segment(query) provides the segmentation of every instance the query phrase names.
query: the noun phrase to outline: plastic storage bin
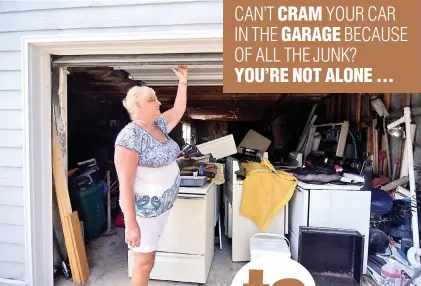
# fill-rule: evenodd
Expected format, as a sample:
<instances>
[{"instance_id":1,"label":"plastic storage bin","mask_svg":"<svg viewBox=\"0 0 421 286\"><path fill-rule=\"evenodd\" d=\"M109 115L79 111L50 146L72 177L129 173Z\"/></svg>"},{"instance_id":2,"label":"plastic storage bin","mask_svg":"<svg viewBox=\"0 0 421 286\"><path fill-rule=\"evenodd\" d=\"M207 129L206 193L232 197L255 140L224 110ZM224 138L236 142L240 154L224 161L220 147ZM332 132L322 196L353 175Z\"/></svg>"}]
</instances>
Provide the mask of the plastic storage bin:
<instances>
[{"instance_id":1,"label":"plastic storage bin","mask_svg":"<svg viewBox=\"0 0 421 286\"><path fill-rule=\"evenodd\" d=\"M78 203L77 209L79 214L80 220L83 221L85 238L87 240L92 240L97 238L101 236L105 222L105 214L103 194L104 187L104 183L101 181L90 187L85 191L79 192L77 193Z\"/></svg>"},{"instance_id":2,"label":"plastic storage bin","mask_svg":"<svg viewBox=\"0 0 421 286\"><path fill-rule=\"evenodd\" d=\"M250 251L251 261L255 260L259 258L271 256L274 257L278 257L291 258L290 246L289 242L284 236L270 233L258 233L251 237L250 242Z\"/></svg>"},{"instance_id":3,"label":"plastic storage bin","mask_svg":"<svg viewBox=\"0 0 421 286\"><path fill-rule=\"evenodd\" d=\"M207 182L207 177L205 176L181 176L181 181L180 186L183 187L203 187Z\"/></svg>"}]
</instances>

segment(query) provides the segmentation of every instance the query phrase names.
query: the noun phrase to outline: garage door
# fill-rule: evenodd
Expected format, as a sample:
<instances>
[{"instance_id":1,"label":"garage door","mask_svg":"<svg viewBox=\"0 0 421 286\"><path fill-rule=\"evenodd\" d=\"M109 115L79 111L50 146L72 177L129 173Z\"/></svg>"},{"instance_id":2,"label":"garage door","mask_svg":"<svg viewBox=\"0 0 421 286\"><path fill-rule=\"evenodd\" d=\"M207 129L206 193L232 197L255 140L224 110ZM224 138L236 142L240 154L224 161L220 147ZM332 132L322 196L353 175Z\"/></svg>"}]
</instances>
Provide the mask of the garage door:
<instances>
[{"instance_id":1,"label":"garage door","mask_svg":"<svg viewBox=\"0 0 421 286\"><path fill-rule=\"evenodd\" d=\"M177 78L171 69L180 64L184 64L189 66L189 85L200 86L217 86L222 85L222 69L223 57L222 53L196 53L194 54L163 54L137 55L77 56L63 56L54 58L52 62L53 66L62 66L75 68L78 67L111 67L115 70L119 70L127 72L130 79L137 80L141 80L152 86L170 86L177 85Z\"/></svg>"}]
</instances>

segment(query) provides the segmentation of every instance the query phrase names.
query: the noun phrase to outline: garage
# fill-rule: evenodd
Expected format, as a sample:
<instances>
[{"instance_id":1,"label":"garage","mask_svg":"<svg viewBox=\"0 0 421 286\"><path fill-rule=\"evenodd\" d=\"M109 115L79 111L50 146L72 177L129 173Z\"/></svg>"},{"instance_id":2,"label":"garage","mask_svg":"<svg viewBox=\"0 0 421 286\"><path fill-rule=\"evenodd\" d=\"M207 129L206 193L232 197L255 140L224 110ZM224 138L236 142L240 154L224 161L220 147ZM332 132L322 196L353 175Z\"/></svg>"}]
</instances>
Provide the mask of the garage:
<instances>
[{"instance_id":1,"label":"garage","mask_svg":"<svg viewBox=\"0 0 421 286\"><path fill-rule=\"evenodd\" d=\"M249 246L246 242L259 231L254 224L237 213L240 206L236 190L243 189L239 159L246 157L248 161L267 156L276 169L287 171L302 165L309 167L325 163L334 164L347 171L361 169L365 160L373 163L373 177L368 181L389 176L388 159L399 155L399 141L388 138L391 154L384 161L384 137L381 132L383 116L379 116L376 107L380 100L390 112L386 122L400 118L404 107L418 102L409 95L370 94L222 94L221 51L203 40L196 48L186 48L185 40L176 39L156 45L155 56L148 54L149 48L139 48L154 40L127 40L117 39L105 41L103 52L95 48L101 40L74 40L72 48L67 41L47 45L30 44L32 59L44 64L40 74L28 68L27 95L31 95L26 123L43 136L35 136L36 132L27 133L32 148L31 163L27 173L32 175L31 188L37 186L40 191L39 195L31 198L31 204L43 203L52 213L33 207L34 214L32 219L34 244L47 251L55 243L38 230L54 230L65 253L65 260L77 250L62 245L69 228L58 229L61 221L57 195L56 178L50 174L58 165L53 152L51 163L37 154L48 154L55 142L59 142L66 172L72 172L83 163L94 158L99 169L98 180L111 187L102 189L101 232L96 238L83 242L84 252L79 252L78 262L86 252L90 281L129 281L130 254L124 246L123 227L118 226L119 211L116 202L118 186L112 171L106 172L113 155L112 145L116 134L129 119L120 102L128 88L134 84L148 84L157 91L164 110L172 105L175 95L174 78L168 68L186 60L191 69L188 91L188 108L185 117L171 135L180 145L188 144L198 146L226 137L232 138L236 150L250 134L271 144L264 146L266 152L257 152L252 146L246 154L239 153L221 157L217 163L223 164L226 171L223 184L212 184L212 197L198 190L182 193L190 205L200 214L201 223L189 218L185 228L203 227L203 220L207 223L205 233L201 231L194 237L179 231L179 224L174 223L187 216L180 211L169 226L169 233L179 235L186 240L180 245L187 249L180 254L171 241L165 241L152 283L172 283L166 281L177 281L198 284L210 284L215 281L229 285L234 275L249 258L250 252L241 257ZM383 222L371 220L371 192L363 189L361 177L347 180L357 183L358 188L344 186L344 182L329 189L320 189L320 184L306 182L305 173L292 173L303 182L276 218L278 224L268 231L281 233L288 238L293 259L302 248L302 259L314 255L315 248L309 248L304 239L312 239L312 235L332 235L320 228L343 229L342 233L362 247L347 248L338 256L352 253L357 266L344 278L364 281L378 277L370 274L368 243L371 224ZM191 273L181 270L175 274L167 269L176 264L201 269L200 277L192 277ZM80 237L87 238L89 234L81 215L74 222L81 224ZM49 125L54 132L50 119L59 123L57 127L59 138L51 140ZM108 205L111 210L112 231L108 232ZM376 182L376 187L387 185L391 180ZM71 176L64 186L69 196ZM45 263L40 266L47 274L51 272ZM316 241L322 250L327 240ZM78 274L80 282L86 274L83 269ZM55 263L58 276L62 276L59 264ZM60 277L57 283L73 283ZM43 98L52 91L51 101ZM341 273L351 265L344 263ZM188 261L192 254L198 260ZM41 84L48 83L51 74L51 86ZM310 266L313 261L301 261ZM206 206L204 211L196 202ZM173 277L162 277L162 272ZM326 209L332 212L326 217ZM181 273L187 276L176 278ZM211 245L206 237L214 241ZM323 207L328 203L330 208Z\"/></svg>"},{"instance_id":2,"label":"garage","mask_svg":"<svg viewBox=\"0 0 421 286\"><path fill-rule=\"evenodd\" d=\"M227 148L228 154L237 153L237 147L251 129L266 146L277 136L276 146L270 156L281 162L285 156L284 152L298 139L307 119L302 113L309 113L315 104L327 95L312 94L302 95L268 94L224 94L222 76L222 53L204 53L197 54L131 55L105 56L58 56L52 58L54 120L58 123L59 132L62 141L67 141L63 158L67 163L67 172L78 172L68 178L69 193L72 209L78 211L80 221L85 221L84 232L89 264L114 267L115 263L122 266L121 273L129 275L127 248L124 242L124 228L121 224L121 210L118 205L118 183L113 161L115 140L118 133L131 120L121 102L132 85L148 85L155 90L161 103L161 113L172 107L177 91L177 80L171 68L184 63L189 66L189 81L187 110L180 124L169 135L182 147L187 145L198 146L223 139L219 148ZM244 244L238 249L231 250L231 244L238 245L228 237L228 232L234 232L234 240L238 235L237 228L243 228L242 223L235 222L234 231L228 227L229 213L224 188L228 188L226 176L222 174L222 179L213 187L190 188L184 187L188 194L181 191L174 212L174 217L163 236L164 244L157 258L157 269L152 275L152 279L196 283L211 283L221 277L229 283L236 271L229 270L241 266L250 258ZM89 220L90 212L84 209L85 197L80 197L76 194L95 189L95 184L82 185L85 178L94 179L97 185L110 183L110 202L105 194L99 204L101 208L97 224ZM53 199L54 211L54 229L57 233L62 249L66 249L57 203ZM203 257L204 261L191 262L193 256ZM197 269L197 274L184 270L180 268ZM286 224L279 228L284 235L287 231ZM173 259L169 266L159 260ZM178 237L177 245L170 241L171 237ZM220 163L226 164L226 155L222 155ZM210 214L213 218L212 224L207 223ZM281 217L283 225L286 216L284 212ZM223 271L211 271L212 266ZM215 210L205 207L210 203ZM216 196L210 201L212 191ZM87 161L87 167L79 167ZM231 165L231 173L236 166ZM201 197L204 202L196 202ZM111 240L113 246L107 247ZM109 259L110 252L115 255ZM200 196L201 192L208 195ZM253 232L255 227L250 224ZM196 220L190 220L194 215Z\"/></svg>"},{"instance_id":3,"label":"garage","mask_svg":"<svg viewBox=\"0 0 421 286\"><path fill-rule=\"evenodd\" d=\"M224 169L221 182L207 178L210 182L199 187L183 185L166 230L163 235L151 278L155 281L172 281L210 285L221 280L230 283L238 269L251 259L247 244L254 234L261 232L251 220L240 213L243 178L237 175L243 161L258 161L259 156L266 156L276 169L285 171L301 167L324 166L323 161L344 168L347 174L360 175L361 182L367 179L361 170L366 169L384 179L392 169L384 158L373 156L373 167L363 165L371 161L368 154L385 155L386 140L375 123L383 118L376 113L377 104L390 104L391 95L313 94L223 94L222 57L220 53L190 54L71 56L52 57L53 83L58 83L57 97L53 92L55 119L68 129L60 135L67 141L66 157L68 172L77 172L75 177L69 176L69 194L73 211L78 211L84 235L88 263L98 268L98 273L111 272L117 263L121 267L117 276L131 277L131 252L126 253L124 239L124 219L118 204L119 193L117 176L113 166L114 144L117 134L131 120L121 103L130 88L135 85L148 85L157 92L163 113L173 106L177 90L177 80L171 68L180 64L187 64L189 68L188 102L186 112L180 123L170 134L181 148L195 147L206 152L206 146L216 144L211 154ZM328 245L329 249L339 244L337 251L343 258L351 255L360 259L338 271L349 285L357 281L361 283L367 279L372 268L369 258L370 234L377 228L370 228L370 223L374 224L372 209L371 185L335 184L336 180L323 182L330 187L318 187L299 174L300 183L291 200L273 220L268 231L288 237L293 258L309 265L316 261L304 261L313 255L322 256L323 249L318 253L301 244L307 234L310 239L313 231L325 237L310 244ZM337 228L336 238L344 234L354 238L360 249L336 241L314 226ZM98 192L96 206L100 206L97 221L92 221L90 208L81 193L93 190ZM343 283L328 275L320 278L317 282ZM59 217L56 212L55 228L61 233ZM328 262L320 258L317 263L333 268ZM368 127L356 123L371 121ZM322 210L325 205L330 205L330 212ZM355 270L345 275L347 267ZM67 86L67 97L62 90ZM240 149L245 143L247 150Z\"/></svg>"}]
</instances>

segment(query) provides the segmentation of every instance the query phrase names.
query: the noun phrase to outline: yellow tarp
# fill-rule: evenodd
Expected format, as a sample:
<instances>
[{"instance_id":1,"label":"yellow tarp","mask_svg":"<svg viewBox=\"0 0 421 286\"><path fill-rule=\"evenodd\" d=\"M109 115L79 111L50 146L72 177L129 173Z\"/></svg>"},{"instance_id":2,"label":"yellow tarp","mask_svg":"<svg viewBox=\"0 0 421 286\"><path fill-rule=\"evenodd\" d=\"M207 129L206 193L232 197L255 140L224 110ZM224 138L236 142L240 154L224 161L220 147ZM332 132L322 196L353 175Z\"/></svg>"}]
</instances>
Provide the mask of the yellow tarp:
<instances>
[{"instance_id":1,"label":"yellow tarp","mask_svg":"<svg viewBox=\"0 0 421 286\"><path fill-rule=\"evenodd\" d=\"M246 173L246 178L243 183L243 193L240 208L241 215L250 218L259 227L261 231L266 232L272 220L284 207L291 198L298 183L296 178L292 175L283 171L276 170L268 160L263 158L261 163L255 162L251 162L243 163L242 165Z\"/></svg>"}]
</instances>

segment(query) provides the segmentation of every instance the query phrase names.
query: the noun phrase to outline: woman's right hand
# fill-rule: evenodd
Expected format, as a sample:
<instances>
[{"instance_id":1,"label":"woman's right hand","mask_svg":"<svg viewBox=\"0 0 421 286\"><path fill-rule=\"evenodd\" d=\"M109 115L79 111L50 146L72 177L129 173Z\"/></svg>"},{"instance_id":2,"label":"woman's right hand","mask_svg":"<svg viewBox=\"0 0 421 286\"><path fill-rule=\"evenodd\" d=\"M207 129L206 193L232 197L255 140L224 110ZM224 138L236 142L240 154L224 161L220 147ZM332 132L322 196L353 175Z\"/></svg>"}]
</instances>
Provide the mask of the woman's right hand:
<instances>
[{"instance_id":1,"label":"woman's right hand","mask_svg":"<svg viewBox=\"0 0 421 286\"><path fill-rule=\"evenodd\" d=\"M140 245L141 234L140 233L140 229L137 223L135 224L126 226L126 231L125 229L126 235L125 233L126 239L125 237L127 243L129 247L139 247Z\"/></svg>"}]
</instances>

